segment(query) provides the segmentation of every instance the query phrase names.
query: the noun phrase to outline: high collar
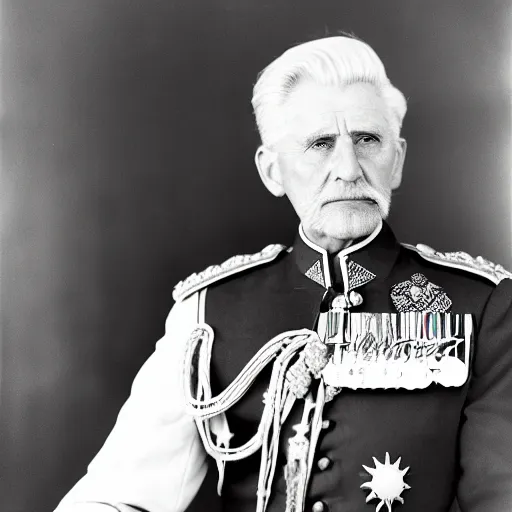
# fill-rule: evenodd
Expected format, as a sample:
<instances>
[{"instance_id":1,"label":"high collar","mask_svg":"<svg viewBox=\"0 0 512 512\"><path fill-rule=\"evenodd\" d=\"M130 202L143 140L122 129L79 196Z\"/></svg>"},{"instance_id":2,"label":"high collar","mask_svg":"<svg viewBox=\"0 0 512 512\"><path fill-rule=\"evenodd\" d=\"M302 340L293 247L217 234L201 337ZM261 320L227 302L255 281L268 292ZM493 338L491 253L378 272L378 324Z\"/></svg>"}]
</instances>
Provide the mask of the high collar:
<instances>
[{"instance_id":1,"label":"high collar","mask_svg":"<svg viewBox=\"0 0 512 512\"><path fill-rule=\"evenodd\" d=\"M367 237L355 241L349 246L335 255L329 255L326 250L310 241L305 234L301 224L293 246L292 254L299 269L304 275L325 288L333 287L335 279L335 266L338 260L343 273L347 273L343 279L346 288L352 289L368 283L377 277L384 278L389 274L397 258L400 246L388 224L382 221L377 228Z\"/></svg>"}]
</instances>

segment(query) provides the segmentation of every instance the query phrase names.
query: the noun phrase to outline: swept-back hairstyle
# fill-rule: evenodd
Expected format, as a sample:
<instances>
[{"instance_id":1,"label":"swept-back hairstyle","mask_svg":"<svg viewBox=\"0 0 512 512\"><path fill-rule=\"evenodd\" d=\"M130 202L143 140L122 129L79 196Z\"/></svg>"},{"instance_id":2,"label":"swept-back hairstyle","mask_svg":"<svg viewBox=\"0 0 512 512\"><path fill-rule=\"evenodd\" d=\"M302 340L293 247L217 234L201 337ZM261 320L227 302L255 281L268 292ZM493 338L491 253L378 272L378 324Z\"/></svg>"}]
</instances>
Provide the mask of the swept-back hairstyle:
<instances>
[{"instance_id":1,"label":"swept-back hairstyle","mask_svg":"<svg viewBox=\"0 0 512 512\"><path fill-rule=\"evenodd\" d=\"M388 78L383 64L373 49L366 43L354 37L345 35L321 38L298 45L289 49L260 72L253 90L252 104L262 144L268 147L274 142L282 122L277 108L284 104L291 93L301 80L308 79L320 85L341 87L358 82L371 83L385 101L390 111L392 125L395 135L399 136L402 123L407 108L405 97L397 88L393 86Z\"/></svg>"}]
</instances>

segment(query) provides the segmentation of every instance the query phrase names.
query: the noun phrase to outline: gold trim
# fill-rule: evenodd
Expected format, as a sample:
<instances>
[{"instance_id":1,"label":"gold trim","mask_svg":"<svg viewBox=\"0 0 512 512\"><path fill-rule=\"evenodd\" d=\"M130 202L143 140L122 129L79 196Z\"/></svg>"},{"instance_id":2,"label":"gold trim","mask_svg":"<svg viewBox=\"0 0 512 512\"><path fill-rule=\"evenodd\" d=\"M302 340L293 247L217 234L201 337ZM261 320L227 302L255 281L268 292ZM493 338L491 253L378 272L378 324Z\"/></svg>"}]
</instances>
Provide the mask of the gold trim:
<instances>
[{"instance_id":1,"label":"gold trim","mask_svg":"<svg viewBox=\"0 0 512 512\"><path fill-rule=\"evenodd\" d=\"M213 265L198 273L193 273L184 280L180 281L174 288L173 295L173 299L177 302L184 299L193 293L219 280L241 271L269 262L275 259L286 247L280 244L270 244L258 253L233 256L219 265Z\"/></svg>"},{"instance_id":2,"label":"gold trim","mask_svg":"<svg viewBox=\"0 0 512 512\"><path fill-rule=\"evenodd\" d=\"M416 252L425 259L431 262L444 266L465 270L482 276L488 279L497 285L504 279L512 279L512 273L506 270L502 265L496 264L480 256L474 257L462 251L452 252L443 252L437 251L429 246L424 244L417 244L416 246L409 244L401 244L406 248Z\"/></svg>"}]
</instances>

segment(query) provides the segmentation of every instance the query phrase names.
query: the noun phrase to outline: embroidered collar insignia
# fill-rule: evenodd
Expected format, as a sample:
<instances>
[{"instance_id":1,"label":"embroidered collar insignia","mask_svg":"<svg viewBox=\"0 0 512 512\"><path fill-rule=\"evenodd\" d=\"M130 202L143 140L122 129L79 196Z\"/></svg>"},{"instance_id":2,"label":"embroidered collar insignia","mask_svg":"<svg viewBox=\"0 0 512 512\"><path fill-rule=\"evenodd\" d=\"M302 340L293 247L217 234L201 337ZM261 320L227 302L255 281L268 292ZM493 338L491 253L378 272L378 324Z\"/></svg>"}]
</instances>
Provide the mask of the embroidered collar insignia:
<instances>
[{"instance_id":1,"label":"embroidered collar insignia","mask_svg":"<svg viewBox=\"0 0 512 512\"><path fill-rule=\"evenodd\" d=\"M356 288L364 285L375 279L376 275L359 264L351 260L347 262L348 284L348 291L352 291ZM320 260L318 260L304 273L307 277L324 287L327 287L324 276L322 264Z\"/></svg>"},{"instance_id":2,"label":"embroidered collar insignia","mask_svg":"<svg viewBox=\"0 0 512 512\"><path fill-rule=\"evenodd\" d=\"M321 264L320 260L318 260L304 273L307 277L319 284L325 288L326 287Z\"/></svg>"},{"instance_id":3,"label":"embroidered collar insignia","mask_svg":"<svg viewBox=\"0 0 512 512\"><path fill-rule=\"evenodd\" d=\"M451 300L441 287L432 283L421 273L416 273L408 280L393 286L390 293L393 303L398 312L409 312L416 311L445 313L449 311L452 304Z\"/></svg>"},{"instance_id":4,"label":"embroidered collar insignia","mask_svg":"<svg viewBox=\"0 0 512 512\"><path fill-rule=\"evenodd\" d=\"M350 260L347 267L348 273L349 291L366 284L374 279L377 276L354 261Z\"/></svg>"}]
</instances>

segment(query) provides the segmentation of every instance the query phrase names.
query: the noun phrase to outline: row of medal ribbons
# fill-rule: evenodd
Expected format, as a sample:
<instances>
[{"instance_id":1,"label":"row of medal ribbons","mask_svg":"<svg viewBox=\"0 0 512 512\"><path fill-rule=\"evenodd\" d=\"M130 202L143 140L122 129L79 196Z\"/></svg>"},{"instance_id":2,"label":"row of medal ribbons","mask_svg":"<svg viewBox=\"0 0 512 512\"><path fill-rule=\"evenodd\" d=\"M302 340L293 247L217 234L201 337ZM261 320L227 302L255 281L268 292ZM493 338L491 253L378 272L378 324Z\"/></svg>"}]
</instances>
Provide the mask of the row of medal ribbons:
<instances>
[{"instance_id":1,"label":"row of medal ribbons","mask_svg":"<svg viewBox=\"0 0 512 512\"><path fill-rule=\"evenodd\" d=\"M326 384L337 387L347 387L352 389L371 388L393 388L422 389L434 383L449 387L464 385L468 376L470 351L473 332L473 320L470 314L418 312L394 313L353 313L332 310L326 313L327 321L324 341L330 348L330 359L322 374Z\"/></svg>"}]
</instances>

